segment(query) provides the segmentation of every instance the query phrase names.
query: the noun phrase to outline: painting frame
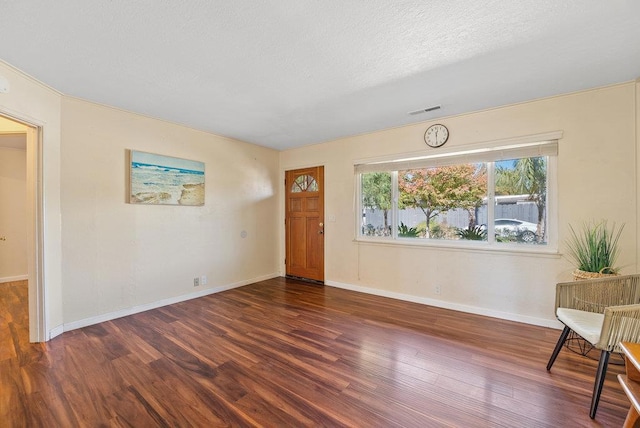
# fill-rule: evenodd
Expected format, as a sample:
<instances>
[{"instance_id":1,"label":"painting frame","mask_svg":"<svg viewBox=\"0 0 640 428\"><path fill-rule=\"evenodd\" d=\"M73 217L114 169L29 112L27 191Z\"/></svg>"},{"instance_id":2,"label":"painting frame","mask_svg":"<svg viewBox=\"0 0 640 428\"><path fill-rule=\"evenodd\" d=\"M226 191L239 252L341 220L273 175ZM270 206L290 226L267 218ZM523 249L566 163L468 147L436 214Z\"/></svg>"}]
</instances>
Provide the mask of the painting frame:
<instances>
[{"instance_id":1,"label":"painting frame","mask_svg":"<svg viewBox=\"0 0 640 428\"><path fill-rule=\"evenodd\" d=\"M205 162L130 149L128 153L128 204L155 205L192 206L203 206L205 202Z\"/></svg>"}]
</instances>

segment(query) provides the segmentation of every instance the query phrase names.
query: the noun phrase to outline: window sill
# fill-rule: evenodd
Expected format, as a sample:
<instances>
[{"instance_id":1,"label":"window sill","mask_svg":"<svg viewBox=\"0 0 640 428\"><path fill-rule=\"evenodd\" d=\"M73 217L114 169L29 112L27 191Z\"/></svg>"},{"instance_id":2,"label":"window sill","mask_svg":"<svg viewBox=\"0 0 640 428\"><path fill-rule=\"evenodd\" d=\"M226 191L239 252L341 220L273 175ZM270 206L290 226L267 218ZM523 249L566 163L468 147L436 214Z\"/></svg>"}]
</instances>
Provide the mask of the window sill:
<instances>
[{"instance_id":1,"label":"window sill","mask_svg":"<svg viewBox=\"0 0 640 428\"><path fill-rule=\"evenodd\" d=\"M543 246L539 246L527 244L503 244L499 243L489 244L485 242L433 240L429 240L405 238L392 239L388 238L371 238L357 237L352 241L358 244L382 246L430 249L434 250L455 251L475 252L484 253L497 253L515 255L521 255L541 257L559 258L562 256L557 249L547 245Z\"/></svg>"}]
</instances>

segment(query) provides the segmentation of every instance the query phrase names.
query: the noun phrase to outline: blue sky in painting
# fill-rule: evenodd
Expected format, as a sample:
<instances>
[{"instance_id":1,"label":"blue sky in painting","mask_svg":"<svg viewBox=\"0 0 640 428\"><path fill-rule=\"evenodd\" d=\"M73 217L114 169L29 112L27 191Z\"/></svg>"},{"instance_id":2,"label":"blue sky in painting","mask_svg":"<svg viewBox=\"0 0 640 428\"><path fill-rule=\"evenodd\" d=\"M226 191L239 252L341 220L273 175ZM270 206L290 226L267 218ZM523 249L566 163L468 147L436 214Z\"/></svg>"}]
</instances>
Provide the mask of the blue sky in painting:
<instances>
[{"instance_id":1,"label":"blue sky in painting","mask_svg":"<svg viewBox=\"0 0 640 428\"><path fill-rule=\"evenodd\" d=\"M196 161L178 158L143 152L135 151L131 150L131 162L174 168L193 171L204 172L204 163Z\"/></svg>"}]
</instances>

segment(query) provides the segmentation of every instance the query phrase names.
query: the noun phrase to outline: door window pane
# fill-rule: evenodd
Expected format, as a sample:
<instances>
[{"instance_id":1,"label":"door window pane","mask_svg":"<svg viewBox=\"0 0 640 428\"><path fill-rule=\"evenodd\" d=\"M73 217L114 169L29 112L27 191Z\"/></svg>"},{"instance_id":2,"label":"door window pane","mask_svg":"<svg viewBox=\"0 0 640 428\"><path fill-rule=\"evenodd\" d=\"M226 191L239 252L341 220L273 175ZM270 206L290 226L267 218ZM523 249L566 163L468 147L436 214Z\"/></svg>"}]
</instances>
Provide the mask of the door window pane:
<instances>
[{"instance_id":1,"label":"door window pane","mask_svg":"<svg viewBox=\"0 0 640 428\"><path fill-rule=\"evenodd\" d=\"M318 186L317 182L313 176L309 175L301 175L297 177L292 185L291 190L292 193L305 192L318 192Z\"/></svg>"}]
</instances>

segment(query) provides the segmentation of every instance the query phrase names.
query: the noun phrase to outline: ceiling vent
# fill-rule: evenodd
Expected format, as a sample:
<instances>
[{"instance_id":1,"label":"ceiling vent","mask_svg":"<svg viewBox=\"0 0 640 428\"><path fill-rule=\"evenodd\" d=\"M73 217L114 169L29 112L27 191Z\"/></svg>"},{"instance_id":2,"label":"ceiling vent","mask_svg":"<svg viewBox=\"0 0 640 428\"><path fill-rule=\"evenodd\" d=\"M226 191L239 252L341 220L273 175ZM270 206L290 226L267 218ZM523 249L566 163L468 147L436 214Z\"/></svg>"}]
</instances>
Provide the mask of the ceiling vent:
<instances>
[{"instance_id":1,"label":"ceiling vent","mask_svg":"<svg viewBox=\"0 0 640 428\"><path fill-rule=\"evenodd\" d=\"M439 105L435 105L437 106L434 106L426 108L413 111L412 111L407 114L412 115L416 115L437 110L438 110L442 107Z\"/></svg>"}]
</instances>

